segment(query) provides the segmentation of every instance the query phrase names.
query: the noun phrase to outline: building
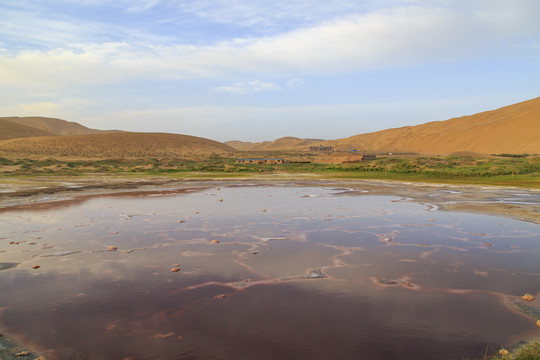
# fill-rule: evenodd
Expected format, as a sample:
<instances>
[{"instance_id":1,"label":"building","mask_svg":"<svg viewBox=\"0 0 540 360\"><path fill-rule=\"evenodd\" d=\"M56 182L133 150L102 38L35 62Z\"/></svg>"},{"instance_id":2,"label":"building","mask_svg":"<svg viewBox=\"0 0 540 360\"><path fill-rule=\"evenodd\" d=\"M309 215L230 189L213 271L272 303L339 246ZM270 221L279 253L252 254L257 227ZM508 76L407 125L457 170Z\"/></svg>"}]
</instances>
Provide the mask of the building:
<instances>
[{"instance_id":1,"label":"building","mask_svg":"<svg viewBox=\"0 0 540 360\"><path fill-rule=\"evenodd\" d=\"M375 155L360 154L342 153L336 153L336 154L324 156L319 156L315 157L313 163L325 163L342 164L346 164L357 163L363 161L367 161L376 159Z\"/></svg>"},{"instance_id":2,"label":"building","mask_svg":"<svg viewBox=\"0 0 540 360\"><path fill-rule=\"evenodd\" d=\"M284 159L279 158L275 158L273 159L238 159L237 158L236 163L243 164L284 164Z\"/></svg>"},{"instance_id":3,"label":"building","mask_svg":"<svg viewBox=\"0 0 540 360\"><path fill-rule=\"evenodd\" d=\"M363 157L362 161L376 160L374 159L376 159L376 155L372 154L364 154Z\"/></svg>"}]
</instances>

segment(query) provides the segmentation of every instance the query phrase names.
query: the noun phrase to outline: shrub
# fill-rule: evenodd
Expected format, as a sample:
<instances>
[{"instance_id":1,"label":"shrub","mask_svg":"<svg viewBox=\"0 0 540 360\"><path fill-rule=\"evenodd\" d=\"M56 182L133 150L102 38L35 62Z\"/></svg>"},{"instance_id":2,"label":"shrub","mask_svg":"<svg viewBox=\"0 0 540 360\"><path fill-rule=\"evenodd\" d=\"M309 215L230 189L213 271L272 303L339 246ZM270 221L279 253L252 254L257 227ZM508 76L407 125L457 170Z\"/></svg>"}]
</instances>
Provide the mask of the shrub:
<instances>
[{"instance_id":1,"label":"shrub","mask_svg":"<svg viewBox=\"0 0 540 360\"><path fill-rule=\"evenodd\" d=\"M12 160L5 158L0 158L0 166L12 165L14 162Z\"/></svg>"}]
</instances>

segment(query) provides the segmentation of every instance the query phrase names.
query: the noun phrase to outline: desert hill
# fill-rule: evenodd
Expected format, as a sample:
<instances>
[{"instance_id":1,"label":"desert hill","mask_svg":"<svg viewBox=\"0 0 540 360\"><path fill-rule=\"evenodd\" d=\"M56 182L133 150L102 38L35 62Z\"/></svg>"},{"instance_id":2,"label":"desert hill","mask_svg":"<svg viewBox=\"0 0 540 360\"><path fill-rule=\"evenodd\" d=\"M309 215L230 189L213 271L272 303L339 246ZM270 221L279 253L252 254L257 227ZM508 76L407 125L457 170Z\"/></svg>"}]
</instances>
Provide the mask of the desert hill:
<instances>
[{"instance_id":1,"label":"desert hill","mask_svg":"<svg viewBox=\"0 0 540 360\"><path fill-rule=\"evenodd\" d=\"M345 139L327 141L324 145L330 145L343 150L360 149L372 152L408 152L424 154L439 154L446 155L457 152L471 152L487 154L510 153L518 154L522 153L539 154L540 150L540 97L495 110L483 112L478 114L418 125L386 130L353 136Z\"/></svg>"},{"instance_id":2,"label":"desert hill","mask_svg":"<svg viewBox=\"0 0 540 360\"><path fill-rule=\"evenodd\" d=\"M455 153L498 154L503 153L524 154L540 154L540 97L508 106L499 109L442 121L431 122L415 126L410 126L357 135L342 139L325 141L293 138L289 137L276 140L256 143L227 142L232 146L240 150L307 150L310 145L332 146L337 150L355 150L377 153L414 153L432 155L447 155Z\"/></svg>"},{"instance_id":3,"label":"desert hill","mask_svg":"<svg viewBox=\"0 0 540 360\"><path fill-rule=\"evenodd\" d=\"M229 141L224 143L238 150L258 151L263 150L291 150L308 148L309 146L320 143L326 141L321 139L302 139L294 137L283 137L273 141L267 141L255 143L248 142L234 141Z\"/></svg>"},{"instance_id":4,"label":"desert hill","mask_svg":"<svg viewBox=\"0 0 540 360\"><path fill-rule=\"evenodd\" d=\"M224 155L231 155L236 151L229 146L209 139L185 135L161 133L148 133L120 132L118 133L79 135L44 137L23 138L7 140L0 143L0 156L15 157L27 156L32 157L39 157L70 158L74 159L91 158L95 159L104 158L174 158L205 159L213 154Z\"/></svg>"},{"instance_id":5,"label":"desert hill","mask_svg":"<svg viewBox=\"0 0 540 360\"><path fill-rule=\"evenodd\" d=\"M224 144L210 140L186 135L150 133L129 133L90 129L80 124L59 119L39 117L8 117L0 118L0 154L26 154L31 156L68 157L90 157L94 158L113 157L170 157L203 158L213 153L220 154L233 154L235 150L252 151L275 151L306 150L312 145L332 146L338 150L355 150L377 153L413 153L433 155L446 155L457 153L497 154L504 153L520 154L525 153L540 154L540 97L494 110L451 119L357 135L338 140L302 139L294 137L286 137L275 140L256 143L230 141ZM33 136L47 136L39 139Z\"/></svg>"},{"instance_id":6,"label":"desert hill","mask_svg":"<svg viewBox=\"0 0 540 360\"><path fill-rule=\"evenodd\" d=\"M8 121L17 124L41 130L52 135L34 135L32 136L71 135L95 134L111 132L112 131L107 131L91 129L78 123L54 118L42 117L0 117L0 120ZM16 132L11 138L21 137ZM4 130L3 122L1 129ZM6 140L8 137L4 137Z\"/></svg>"},{"instance_id":7,"label":"desert hill","mask_svg":"<svg viewBox=\"0 0 540 360\"><path fill-rule=\"evenodd\" d=\"M33 127L28 126L13 122L0 118L0 140L4 140L22 137L52 136L56 136L53 133Z\"/></svg>"}]
</instances>

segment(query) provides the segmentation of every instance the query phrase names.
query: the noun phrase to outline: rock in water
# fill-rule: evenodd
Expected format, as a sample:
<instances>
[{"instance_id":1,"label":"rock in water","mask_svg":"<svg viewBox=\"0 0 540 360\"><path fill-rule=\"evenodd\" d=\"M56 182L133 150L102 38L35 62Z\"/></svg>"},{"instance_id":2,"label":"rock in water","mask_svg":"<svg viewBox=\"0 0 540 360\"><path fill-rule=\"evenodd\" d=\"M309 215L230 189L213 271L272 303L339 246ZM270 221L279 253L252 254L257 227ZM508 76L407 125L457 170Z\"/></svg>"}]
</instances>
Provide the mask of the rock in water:
<instances>
[{"instance_id":1,"label":"rock in water","mask_svg":"<svg viewBox=\"0 0 540 360\"><path fill-rule=\"evenodd\" d=\"M322 273L321 269L316 269L312 270L306 275L300 278L305 279L312 279L321 278L325 278L328 276L323 273Z\"/></svg>"}]
</instances>

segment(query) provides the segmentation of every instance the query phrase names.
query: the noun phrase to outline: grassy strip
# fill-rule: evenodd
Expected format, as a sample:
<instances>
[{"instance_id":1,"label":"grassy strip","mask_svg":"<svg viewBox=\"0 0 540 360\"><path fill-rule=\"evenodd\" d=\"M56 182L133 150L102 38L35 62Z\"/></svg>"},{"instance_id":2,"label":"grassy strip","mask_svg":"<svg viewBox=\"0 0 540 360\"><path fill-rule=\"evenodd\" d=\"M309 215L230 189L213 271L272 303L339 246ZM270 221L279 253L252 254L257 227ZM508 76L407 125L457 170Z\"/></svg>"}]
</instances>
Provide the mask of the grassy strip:
<instances>
[{"instance_id":1,"label":"grassy strip","mask_svg":"<svg viewBox=\"0 0 540 360\"><path fill-rule=\"evenodd\" d=\"M533 189L540 189L540 182L538 177L533 177L524 175L492 177L470 177L466 178L444 177L430 177L405 174L381 173L373 174L369 173L357 174L353 176L349 173L341 173L337 172L329 173L302 173L298 172L292 173L277 172L269 173L235 173L213 172L169 172L149 171L147 172L117 172L113 173L109 172L101 173L67 172L60 174L50 174L0 175L0 179L19 178L26 178L28 179L45 176L78 177L96 175L110 176L123 178L138 177L159 177L185 179L237 179L282 180L315 179L323 179L330 180L334 179L353 180L377 180L411 182L418 182L438 184L467 185L480 185L510 187L517 187Z\"/></svg>"},{"instance_id":2,"label":"grassy strip","mask_svg":"<svg viewBox=\"0 0 540 360\"><path fill-rule=\"evenodd\" d=\"M217 178L257 177L262 174L266 177L281 176L298 177L313 176L330 179L373 179L458 184L477 184L501 186L515 186L531 188L540 188L540 157L518 158L425 157L404 158L398 157L387 157L365 162L350 164L327 164L305 163L271 164L236 164L234 159L215 156L203 161L197 161L178 159L136 159L132 160L118 159L75 161L61 161L53 159L42 160L20 159L12 160L0 157L0 175L14 176L27 175L50 175L73 176L98 173L115 174L128 174L198 178Z\"/></svg>"}]
</instances>

